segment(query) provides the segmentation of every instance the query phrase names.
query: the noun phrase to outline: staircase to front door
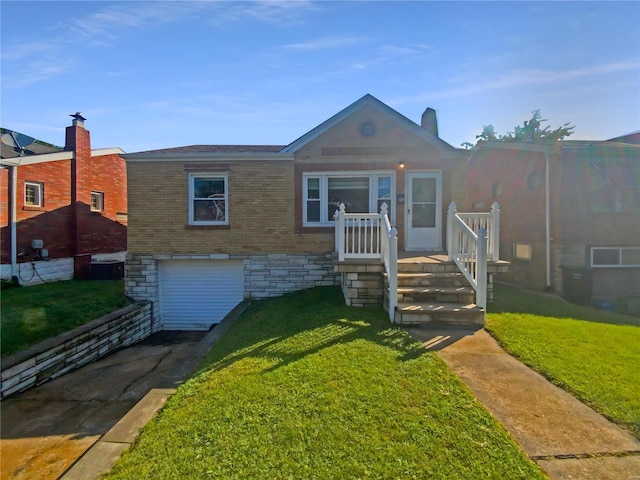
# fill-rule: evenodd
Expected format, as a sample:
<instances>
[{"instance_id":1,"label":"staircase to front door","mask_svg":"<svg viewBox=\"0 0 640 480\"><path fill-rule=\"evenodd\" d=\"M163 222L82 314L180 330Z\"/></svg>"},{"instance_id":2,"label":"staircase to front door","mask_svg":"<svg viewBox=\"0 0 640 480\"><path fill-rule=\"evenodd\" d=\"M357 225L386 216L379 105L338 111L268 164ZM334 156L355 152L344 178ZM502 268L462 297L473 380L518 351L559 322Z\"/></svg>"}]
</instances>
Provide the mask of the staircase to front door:
<instances>
[{"instance_id":1,"label":"staircase to front door","mask_svg":"<svg viewBox=\"0 0 640 480\"><path fill-rule=\"evenodd\" d=\"M397 290L397 305L395 309L395 324L413 324L438 323L457 325L484 325L485 315L485 310L475 304L475 291L461 272L454 262L448 260L446 255L414 255L398 259ZM388 309L389 290L388 280L385 273L384 303Z\"/></svg>"}]
</instances>

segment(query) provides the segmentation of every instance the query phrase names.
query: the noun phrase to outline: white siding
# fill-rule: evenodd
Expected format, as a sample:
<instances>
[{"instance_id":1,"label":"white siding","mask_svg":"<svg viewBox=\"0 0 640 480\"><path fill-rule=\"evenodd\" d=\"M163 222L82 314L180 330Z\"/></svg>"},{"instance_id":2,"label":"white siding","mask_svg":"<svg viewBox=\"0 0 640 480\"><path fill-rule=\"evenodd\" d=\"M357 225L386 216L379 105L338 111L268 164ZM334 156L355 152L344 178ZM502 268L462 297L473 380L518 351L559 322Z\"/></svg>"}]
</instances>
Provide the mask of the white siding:
<instances>
[{"instance_id":1,"label":"white siding","mask_svg":"<svg viewBox=\"0 0 640 480\"><path fill-rule=\"evenodd\" d=\"M162 330L208 330L212 325L221 321L243 298L244 283L242 261L225 260L168 260L159 262L160 309Z\"/></svg>"}]
</instances>

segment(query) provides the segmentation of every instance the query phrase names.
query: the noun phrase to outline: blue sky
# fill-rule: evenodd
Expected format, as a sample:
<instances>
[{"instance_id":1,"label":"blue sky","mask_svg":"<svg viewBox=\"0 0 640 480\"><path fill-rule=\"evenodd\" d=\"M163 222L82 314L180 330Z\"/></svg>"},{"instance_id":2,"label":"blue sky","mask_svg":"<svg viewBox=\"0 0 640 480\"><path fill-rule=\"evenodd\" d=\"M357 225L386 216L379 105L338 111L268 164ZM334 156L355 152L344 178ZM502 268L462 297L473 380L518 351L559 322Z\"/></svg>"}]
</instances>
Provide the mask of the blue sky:
<instances>
[{"instance_id":1,"label":"blue sky","mask_svg":"<svg viewBox=\"0 0 640 480\"><path fill-rule=\"evenodd\" d=\"M506 133L539 109L553 128L569 121L577 126L571 139L606 139L640 129L640 2L471 2L327 1L195 2L1 1L1 125L57 145L64 144L64 128L71 123L68 115L80 110L86 117L94 148L119 147L128 152L193 144L288 144L369 92L416 123L427 106L437 109L440 137L456 147L480 133L483 125L492 123L498 133Z\"/></svg>"}]
</instances>

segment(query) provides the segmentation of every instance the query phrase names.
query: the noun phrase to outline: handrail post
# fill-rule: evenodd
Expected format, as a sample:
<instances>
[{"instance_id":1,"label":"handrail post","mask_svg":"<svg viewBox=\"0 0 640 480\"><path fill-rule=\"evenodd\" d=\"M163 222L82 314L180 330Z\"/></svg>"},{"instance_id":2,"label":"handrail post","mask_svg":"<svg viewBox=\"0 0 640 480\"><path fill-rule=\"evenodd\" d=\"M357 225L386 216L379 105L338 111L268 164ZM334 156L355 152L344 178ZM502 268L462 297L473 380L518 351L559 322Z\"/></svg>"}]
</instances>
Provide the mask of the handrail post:
<instances>
[{"instance_id":1,"label":"handrail post","mask_svg":"<svg viewBox=\"0 0 640 480\"><path fill-rule=\"evenodd\" d=\"M498 202L493 202L491 209L492 223L491 239L492 251L492 256L491 260L495 261L499 261L499 249L500 227L500 206Z\"/></svg>"},{"instance_id":2,"label":"handrail post","mask_svg":"<svg viewBox=\"0 0 640 480\"><path fill-rule=\"evenodd\" d=\"M338 255L339 261L344 261L345 257L345 206L342 202L339 207L337 226L338 232L337 231L338 239Z\"/></svg>"},{"instance_id":3,"label":"handrail post","mask_svg":"<svg viewBox=\"0 0 640 480\"><path fill-rule=\"evenodd\" d=\"M447 217L447 231L446 235L448 260L452 262L452 253L454 249L454 245L453 218L456 214L457 210L455 202L451 202L448 208Z\"/></svg>"},{"instance_id":4,"label":"handrail post","mask_svg":"<svg viewBox=\"0 0 640 480\"><path fill-rule=\"evenodd\" d=\"M477 248L477 277L476 304L486 310L487 272L487 234L486 229L480 229L478 233Z\"/></svg>"},{"instance_id":5,"label":"handrail post","mask_svg":"<svg viewBox=\"0 0 640 480\"><path fill-rule=\"evenodd\" d=\"M397 247L398 241L398 232L396 228L392 227L389 233L389 263L388 270L389 296L389 303L388 312L391 323L395 323L395 309L397 305L397 282L398 260L398 251Z\"/></svg>"}]
</instances>

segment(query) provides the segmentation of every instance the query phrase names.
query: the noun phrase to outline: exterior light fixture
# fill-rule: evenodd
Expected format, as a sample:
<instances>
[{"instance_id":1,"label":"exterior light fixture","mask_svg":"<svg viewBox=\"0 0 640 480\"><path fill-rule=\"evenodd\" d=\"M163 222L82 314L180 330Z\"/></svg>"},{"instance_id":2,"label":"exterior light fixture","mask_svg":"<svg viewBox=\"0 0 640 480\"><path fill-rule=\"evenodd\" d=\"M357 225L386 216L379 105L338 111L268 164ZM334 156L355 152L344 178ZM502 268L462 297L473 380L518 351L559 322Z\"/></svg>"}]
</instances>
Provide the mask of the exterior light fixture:
<instances>
[{"instance_id":1,"label":"exterior light fixture","mask_svg":"<svg viewBox=\"0 0 640 480\"><path fill-rule=\"evenodd\" d=\"M400 169L404 169L405 167L405 166L404 162L400 161L399 163L398 161L398 168Z\"/></svg>"}]
</instances>

